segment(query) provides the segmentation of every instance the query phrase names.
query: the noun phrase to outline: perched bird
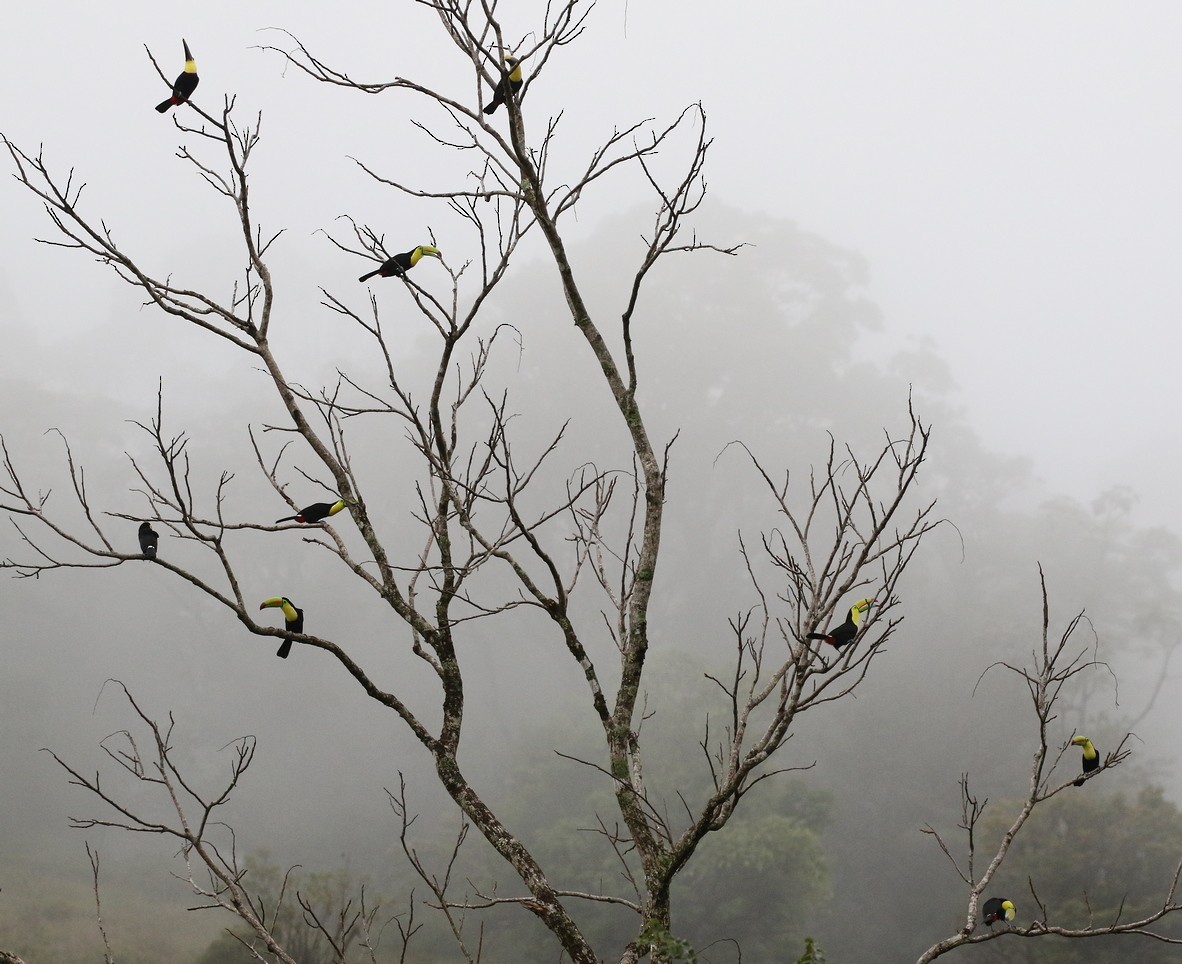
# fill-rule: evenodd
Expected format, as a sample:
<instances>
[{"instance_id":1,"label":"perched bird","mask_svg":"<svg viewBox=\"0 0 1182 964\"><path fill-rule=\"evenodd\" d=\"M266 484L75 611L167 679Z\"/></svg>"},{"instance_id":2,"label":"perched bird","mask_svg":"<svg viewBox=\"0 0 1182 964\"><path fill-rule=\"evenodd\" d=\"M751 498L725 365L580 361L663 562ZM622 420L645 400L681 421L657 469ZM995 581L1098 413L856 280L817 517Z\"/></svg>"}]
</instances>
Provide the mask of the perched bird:
<instances>
[{"instance_id":1,"label":"perched bird","mask_svg":"<svg viewBox=\"0 0 1182 964\"><path fill-rule=\"evenodd\" d=\"M441 258L441 251L432 245L420 245L411 251L393 256L384 262L375 270L360 276L359 281L364 282L375 276L388 277L396 276L403 277L408 270L412 268L424 257L430 257Z\"/></svg>"},{"instance_id":2,"label":"perched bird","mask_svg":"<svg viewBox=\"0 0 1182 964\"><path fill-rule=\"evenodd\" d=\"M286 630L295 633L303 633L303 610L298 608L286 597L275 597L266 600L260 605L260 609L280 607L285 617ZM290 652L293 640L284 639L276 654L280 658L287 658Z\"/></svg>"},{"instance_id":3,"label":"perched bird","mask_svg":"<svg viewBox=\"0 0 1182 964\"><path fill-rule=\"evenodd\" d=\"M1084 774L1092 772L1099 768L1100 762L1098 752L1090 739L1084 736L1076 736L1072 739L1071 744L1082 747L1082 770ZM1072 784L1078 787L1084 784L1085 780L1082 776Z\"/></svg>"},{"instance_id":4,"label":"perched bird","mask_svg":"<svg viewBox=\"0 0 1182 964\"><path fill-rule=\"evenodd\" d=\"M315 524L330 516L334 515L344 509L347 503L343 500L339 500L331 504L325 502L315 503L304 508L296 515L276 520L276 524L288 521L295 521L301 524Z\"/></svg>"},{"instance_id":5,"label":"perched bird","mask_svg":"<svg viewBox=\"0 0 1182 964\"><path fill-rule=\"evenodd\" d=\"M876 600L870 598L857 601L850 609L846 619L841 625L827 633L808 633L808 639L820 639L829 643L839 650L855 638L860 628L862 616Z\"/></svg>"},{"instance_id":6,"label":"perched bird","mask_svg":"<svg viewBox=\"0 0 1182 964\"><path fill-rule=\"evenodd\" d=\"M139 543L142 555L148 559L156 559L159 536L147 521L141 523L138 532Z\"/></svg>"},{"instance_id":7,"label":"perched bird","mask_svg":"<svg viewBox=\"0 0 1182 964\"><path fill-rule=\"evenodd\" d=\"M484 107L483 112L490 115L495 112L498 107L521 89L523 81L519 58L510 55L505 57L505 63L513 69L506 76L502 76L495 88L493 97L490 103Z\"/></svg>"},{"instance_id":8,"label":"perched bird","mask_svg":"<svg viewBox=\"0 0 1182 964\"><path fill-rule=\"evenodd\" d=\"M158 112L164 113L171 107L180 105L188 101L199 83L195 61L185 41L183 40L185 60L184 70L177 78L174 83L172 93L170 97L156 106Z\"/></svg>"},{"instance_id":9,"label":"perched bird","mask_svg":"<svg viewBox=\"0 0 1182 964\"><path fill-rule=\"evenodd\" d=\"M1012 901L1007 898L994 897L987 900L983 908L983 922L992 927L993 923L999 921L1011 922L1016 918L1016 908Z\"/></svg>"}]
</instances>

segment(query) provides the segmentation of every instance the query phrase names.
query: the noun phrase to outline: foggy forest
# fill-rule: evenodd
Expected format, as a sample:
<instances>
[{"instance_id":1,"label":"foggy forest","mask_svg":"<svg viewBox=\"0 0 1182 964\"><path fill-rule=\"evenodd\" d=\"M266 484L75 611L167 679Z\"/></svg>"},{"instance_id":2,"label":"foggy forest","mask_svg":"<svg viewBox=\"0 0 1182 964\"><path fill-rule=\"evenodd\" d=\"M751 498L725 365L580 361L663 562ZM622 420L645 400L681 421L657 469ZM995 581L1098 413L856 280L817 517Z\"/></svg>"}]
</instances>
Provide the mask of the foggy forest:
<instances>
[{"instance_id":1,"label":"foggy forest","mask_svg":"<svg viewBox=\"0 0 1182 964\"><path fill-rule=\"evenodd\" d=\"M0 104L5 166L0 361L0 706L0 961L21 964L513 962L1167 962L1182 943L1182 817L1176 748L1182 561L1170 399L1180 297L1169 272L1180 256L1177 110L1182 12L1157 2L1132 15L1100 3L787 5L765 10L581 0L418 0L337 8L273 2L160 12L137 1L115 11L25 9L1 43L16 77Z\"/></svg>"}]
</instances>

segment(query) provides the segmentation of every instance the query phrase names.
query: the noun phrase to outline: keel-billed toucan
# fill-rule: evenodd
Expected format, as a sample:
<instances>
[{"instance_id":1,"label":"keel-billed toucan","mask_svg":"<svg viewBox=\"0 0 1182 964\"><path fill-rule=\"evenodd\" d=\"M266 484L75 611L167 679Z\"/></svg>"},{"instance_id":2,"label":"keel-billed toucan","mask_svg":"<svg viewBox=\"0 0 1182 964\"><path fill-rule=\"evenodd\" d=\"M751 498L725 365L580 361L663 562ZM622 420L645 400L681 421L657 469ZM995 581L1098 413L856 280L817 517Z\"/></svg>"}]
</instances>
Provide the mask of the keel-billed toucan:
<instances>
[{"instance_id":1,"label":"keel-billed toucan","mask_svg":"<svg viewBox=\"0 0 1182 964\"><path fill-rule=\"evenodd\" d=\"M157 105L155 109L159 112L164 113L171 107L186 103L198 85L199 81L195 60L190 52L186 41L183 41L185 60L184 70L177 78L173 86L172 94L169 98Z\"/></svg>"},{"instance_id":2,"label":"keel-billed toucan","mask_svg":"<svg viewBox=\"0 0 1182 964\"><path fill-rule=\"evenodd\" d=\"M503 75L496 85L492 100L483 110L485 114L493 114L499 106L507 101L511 95L516 95L523 85L522 73L519 58L510 55L505 57L505 62L511 69L507 75Z\"/></svg>"},{"instance_id":3,"label":"keel-billed toucan","mask_svg":"<svg viewBox=\"0 0 1182 964\"><path fill-rule=\"evenodd\" d=\"M139 543L142 555L148 559L155 559L157 555L158 541L159 538L158 534L147 521L141 523L138 532Z\"/></svg>"},{"instance_id":4,"label":"keel-billed toucan","mask_svg":"<svg viewBox=\"0 0 1182 964\"><path fill-rule=\"evenodd\" d=\"M375 276L388 277L396 276L403 277L408 270L412 268L424 257L430 257L441 258L441 251L432 245L420 245L411 251L393 256L380 265L377 269L361 276L358 281L364 282Z\"/></svg>"},{"instance_id":5,"label":"keel-billed toucan","mask_svg":"<svg viewBox=\"0 0 1182 964\"><path fill-rule=\"evenodd\" d=\"M286 597L275 597L266 600L260 605L260 609L280 607L285 617L286 630L295 633L303 633L303 610L298 608ZM289 639L284 639L276 654L280 658L286 659L290 652L293 640Z\"/></svg>"},{"instance_id":6,"label":"keel-billed toucan","mask_svg":"<svg viewBox=\"0 0 1182 964\"><path fill-rule=\"evenodd\" d=\"M1082 747L1082 770L1084 774L1092 772L1099 768L1100 762L1098 752L1090 739L1084 736L1076 736L1071 740L1072 744ZM1085 780L1082 776L1072 784L1078 787L1084 784Z\"/></svg>"},{"instance_id":7,"label":"keel-billed toucan","mask_svg":"<svg viewBox=\"0 0 1182 964\"><path fill-rule=\"evenodd\" d=\"M1007 898L994 897L987 900L983 906L983 921L990 927L997 921L1011 922L1016 918L1016 908L1012 901Z\"/></svg>"},{"instance_id":8,"label":"keel-billed toucan","mask_svg":"<svg viewBox=\"0 0 1182 964\"><path fill-rule=\"evenodd\" d=\"M824 640L839 650L854 640L860 628L862 616L875 601L872 597L856 602L850 609L846 619L842 624L826 633L809 633L807 638Z\"/></svg>"},{"instance_id":9,"label":"keel-billed toucan","mask_svg":"<svg viewBox=\"0 0 1182 964\"><path fill-rule=\"evenodd\" d=\"M334 515L346 507L346 503L343 499L331 504L324 502L316 503L303 508L298 514L276 520L276 525L288 521L295 521L301 524L315 524L330 516Z\"/></svg>"}]
</instances>

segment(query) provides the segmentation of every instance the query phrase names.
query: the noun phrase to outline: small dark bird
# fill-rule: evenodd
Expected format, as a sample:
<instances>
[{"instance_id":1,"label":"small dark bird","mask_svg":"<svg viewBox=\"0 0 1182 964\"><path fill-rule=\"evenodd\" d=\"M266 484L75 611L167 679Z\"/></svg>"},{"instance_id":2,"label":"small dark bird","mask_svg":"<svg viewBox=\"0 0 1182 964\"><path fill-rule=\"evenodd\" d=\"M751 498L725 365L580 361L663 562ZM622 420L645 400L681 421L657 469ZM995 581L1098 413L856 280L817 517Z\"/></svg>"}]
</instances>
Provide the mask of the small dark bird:
<instances>
[{"instance_id":1,"label":"small dark bird","mask_svg":"<svg viewBox=\"0 0 1182 964\"><path fill-rule=\"evenodd\" d=\"M303 633L303 610L298 608L286 597L275 597L265 600L260 606L260 610L267 608L281 608L285 619L285 625L287 630L294 633ZM284 639L276 654L280 658L286 659L290 652L293 641L289 639Z\"/></svg>"},{"instance_id":2,"label":"small dark bird","mask_svg":"<svg viewBox=\"0 0 1182 964\"><path fill-rule=\"evenodd\" d=\"M507 74L501 77L495 88L493 97L490 103L484 107L483 112L489 115L493 114L500 105L508 100L510 96L515 96L522 86L523 81L519 58L512 56L505 56L505 63L513 69Z\"/></svg>"},{"instance_id":3,"label":"small dark bird","mask_svg":"<svg viewBox=\"0 0 1182 964\"><path fill-rule=\"evenodd\" d=\"M1012 901L1007 898L999 898L995 897L987 900L983 907L983 921L990 927L997 921L1011 922L1016 918L1016 908Z\"/></svg>"},{"instance_id":4,"label":"small dark bird","mask_svg":"<svg viewBox=\"0 0 1182 964\"><path fill-rule=\"evenodd\" d=\"M195 60L190 52L186 41L183 41L185 60L184 69L174 83L172 93L170 97L156 106L157 112L166 113L170 107L177 106L187 102L198 85L199 81Z\"/></svg>"},{"instance_id":5,"label":"small dark bird","mask_svg":"<svg viewBox=\"0 0 1182 964\"><path fill-rule=\"evenodd\" d=\"M839 650L854 640L860 628L862 616L876 600L868 598L856 602L850 609L845 622L827 633L809 633L807 638L824 640Z\"/></svg>"},{"instance_id":6,"label":"small dark bird","mask_svg":"<svg viewBox=\"0 0 1182 964\"><path fill-rule=\"evenodd\" d=\"M1098 752L1090 739L1084 736L1077 736L1072 739L1072 744L1082 747L1082 770L1084 774L1092 772L1099 768L1100 762ZM1086 782L1082 776L1072 784L1078 787Z\"/></svg>"},{"instance_id":7,"label":"small dark bird","mask_svg":"<svg viewBox=\"0 0 1182 964\"><path fill-rule=\"evenodd\" d=\"M441 258L441 252L436 247L429 245L420 245L411 251L393 256L384 262L375 270L360 276L359 281L364 282L375 276L388 277L396 276L402 277L424 257L430 257Z\"/></svg>"},{"instance_id":8,"label":"small dark bird","mask_svg":"<svg viewBox=\"0 0 1182 964\"><path fill-rule=\"evenodd\" d=\"M276 525L288 521L295 521L301 524L314 524L343 510L346 506L346 501L339 500L331 504L323 502L313 504L304 508L296 515L276 520Z\"/></svg>"},{"instance_id":9,"label":"small dark bird","mask_svg":"<svg viewBox=\"0 0 1182 964\"><path fill-rule=\"evenodd\" d=\"M138 532L139 543L142 555L147 559L156 559L159 536L147 521L141 523Z\"/></svg>"}]
</instances>

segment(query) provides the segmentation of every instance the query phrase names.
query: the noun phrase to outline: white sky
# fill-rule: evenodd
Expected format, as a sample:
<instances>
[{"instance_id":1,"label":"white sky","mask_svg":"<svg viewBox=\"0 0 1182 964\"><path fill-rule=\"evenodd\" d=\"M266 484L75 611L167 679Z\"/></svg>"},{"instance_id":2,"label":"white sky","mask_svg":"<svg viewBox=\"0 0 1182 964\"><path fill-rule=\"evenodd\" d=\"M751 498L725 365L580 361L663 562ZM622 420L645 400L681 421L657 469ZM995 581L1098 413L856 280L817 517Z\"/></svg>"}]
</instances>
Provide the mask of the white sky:
<instances>
[{"instance_id":1,"label":"white sky","mask_svg":"<svg viewBox=\"0 0 1182 964\"><path fill-rule=\"evenodd\" d=\"M743 5L602 1L585 36L533 91L535 112L567 108L569 133L577 139L647 116L664 118L693 99L704 101L715 140L707 176L716 199L787 218L867 257L872 272L871 295L884 311L883 352L929 336L953 371L967 415L993 448L1034 458L1050 489L1088 498L1110 483L1125 482L1142 491L1149 516L1168 511L1174 486L1161 458L1180 438L1173 411L1182 295L1175 276L1182 253L1182 123L1182 5L1165 2L756 2ZM213 2L165 10L148 3L25 5L0 37L7 82L0 86L0 128L27 148L41 141L59 166L75 163L107 213L124 215L124 232L138 238L132 215L111 204L130 186L146 188L149 217L173 217L167 205L200 185L166 152L179 138L150 107L162 92L142 52L149 43L170 75L179 67L179 38L189 39L201 70L204 96L236 90L243 105L265 110L265 133L284 153L267 174L275 185L299 184L311 164L326 167L322 190L276 210L301 240L343 211L356 211L374 191L351 171L343 155L386 158L402 169L422 151L391 97L391 124L375 130L369 117L350 124L350 99L306 82L251 45L277 40L260 27L282 25L367 80L400 74L450 82L427 14L413 3L321 4ZM0 320L16 345L31 322L48 342L109 321L107 303L94 310L96 270L78 272L78 300L44 313L48 298L70 298L60 254L27 243L43 222L29 197L5 187L0 291L14 293L22 318ZM521 34L542 5L519 0L500 8ZM301 124L332 113L319 131Z\"/></svg>"}]
</instances>

